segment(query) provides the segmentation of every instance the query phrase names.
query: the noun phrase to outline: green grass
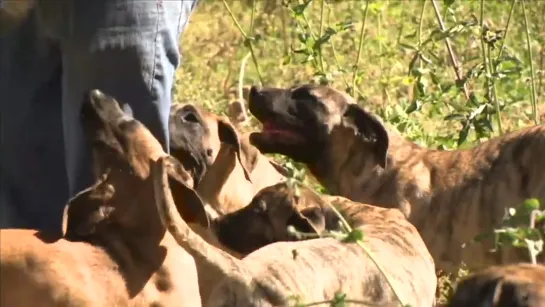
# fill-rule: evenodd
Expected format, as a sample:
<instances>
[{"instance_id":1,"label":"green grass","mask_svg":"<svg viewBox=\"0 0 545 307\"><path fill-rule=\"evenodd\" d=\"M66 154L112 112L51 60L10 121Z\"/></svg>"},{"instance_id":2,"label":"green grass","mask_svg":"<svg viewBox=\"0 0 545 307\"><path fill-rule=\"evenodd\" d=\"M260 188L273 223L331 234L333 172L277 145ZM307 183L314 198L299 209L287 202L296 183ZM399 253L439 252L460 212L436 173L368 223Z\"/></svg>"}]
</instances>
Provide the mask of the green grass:
<instances>
[{"instance_id":1,"label":"green grass","mask_svg":"<svg viewBox=\"0 0 545 307\"><path fill-rule=\"evenodd\" d=\"M474 0L436 0L437 12L432 1L406 1L293 1L256 1L252 11L253 0L227 1L234 18L230 15L222 0L200 0L181 42L183 61L178 71L174 95L177 102L194 102L218 113L226 113L229 104L236 101L241 62L248 54L251 44L260 75L252 57L248 58L242 86L261 83L270 86L286 86L312 81L325 82L355 94L361 104L395 126L409 139L431 148L452 149L472 146L491 137L545 120L543 97L545 90L545 1L526 1L524 7L520 0L512 7L514 1ZM458 62L462 81L458 81L446 45L447 37ZM292 162L294 170L301 179L308 181L300 166ZM449 295L449 282L441 287L441 301ZM243 130L257 129L256 121L252 120ZM238 22L249 39L245 39L233 20ZM441 31L437 15L444 21L446 31ZM303 2L310 2L303 10ZM327 34L337 32L327 39ZM323 41L319 47L315 41Z\"/></svg>"}]
</instances>

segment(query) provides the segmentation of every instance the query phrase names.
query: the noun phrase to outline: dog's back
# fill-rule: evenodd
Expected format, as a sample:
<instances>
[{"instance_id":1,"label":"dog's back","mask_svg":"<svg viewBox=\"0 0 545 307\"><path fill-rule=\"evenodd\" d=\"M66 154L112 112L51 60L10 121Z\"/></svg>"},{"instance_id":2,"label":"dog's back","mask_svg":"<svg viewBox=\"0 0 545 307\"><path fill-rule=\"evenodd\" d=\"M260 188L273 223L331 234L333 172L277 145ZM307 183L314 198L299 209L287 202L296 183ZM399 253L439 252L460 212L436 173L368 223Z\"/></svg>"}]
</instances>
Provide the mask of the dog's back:
<instances>
[{"instance_id":1,"label":"dog's back","mask_svg":"<svg viewBox=\"0 0 545 307\"><path fill-rule=\"evenodd\" d=\"M244 258L244 263L252 272L252 291L238 286L235 282L228 280L223 281L210 296L207 306L264 306L259 304L265 296L271 306L286 305L286 297L291 294L300 296L300 304L333 299L338 292L345 294L347 299L364 301L374 306L392 306L397 300L386 279L369 255L356 243L345 242L332 238L319 238L294 242L278 242L267 245L255 251ZM434 263L417 231L397 209L386 209L353 202L341 197L325 197L324 200L329 201L342 212L353 226L364 232L364 244L373 254L373 258L381 265L396 291L404 303L414 306L432 306L435 297L436 281ZM330 216L333 213L326 204L324 208L326 227L330 228L336 219ZM308 194L301 190L299 201L301 205L298 209L309 208ZM267 203L267 207L280 205ZM323 206L322 202L313 205ZM240 234L241 240L245 236Z\"/></svg>"},{"instance_id":2,"label":"dog's back","mask_svg":"<svg viewBox=\"0 0 545 307\"><path fill-rule=\"evenodd\" d=\"M361 247L354 243L343 243L333 238L321 238L296 242L278 242L267 246L251 254L244 259L244 263L254 272L252 281L253 287L251 291L238 287L236 283L225 279L212 293L205 306L282 306L289 305L286 300L291 295L299 299L299 303L308 304L319 301L331 300L338 294L344 294L348 300L358 300L374 306L395 306L397 300L388 283L377 267ZM433 268L419 267L421 263L398 256L393 260L395 249L388 249L377 245L378 239L365 240L367 247L373 251L375 259L383 266L395 289L404 303L413 306L432 306L436 286L435 279L429 279L434 274ZM403 261L413 266L413 274L405 274ZM269 304L261 305L263 298L266 298Z\"/></svg>"},{"instance_id":3,"label":"dog's back","mask_svg":"<svg viewBox=\"0 0 545 307\"><path fill-rule=\"evenodd\" d=\"M61 238L50 243L45 243L35 230L0 230L0 272L0 306L5 307L16 306L20 307L35 306L38 301L41 306L102 306L107 303L113 304L121 302L112 301L112 297L127 297L123 280L119 274L115 272L116 266L104 251L86 243L69 242ZM102 287L107 287L113 291L100 291ZM119 288L122 292L114 293ZM102 269L96 271L97 266Z\"/></svg>"}]
</instances>

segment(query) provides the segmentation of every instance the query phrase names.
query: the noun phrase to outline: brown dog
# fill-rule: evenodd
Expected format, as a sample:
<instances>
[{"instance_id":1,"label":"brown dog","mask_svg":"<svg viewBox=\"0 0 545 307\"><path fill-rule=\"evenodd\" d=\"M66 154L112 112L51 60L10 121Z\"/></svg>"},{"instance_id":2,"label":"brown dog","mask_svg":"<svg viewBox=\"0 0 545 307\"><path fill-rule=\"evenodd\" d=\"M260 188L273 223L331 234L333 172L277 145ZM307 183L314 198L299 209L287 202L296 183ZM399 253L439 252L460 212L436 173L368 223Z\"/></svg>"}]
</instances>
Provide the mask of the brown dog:
<instances>
[{"instance_id":1,"label":"brown dog","mask_svg":"<svg viewBox=\"0 0 545 307\"><path fill-rule=\"evenodd\" d=\"M253 146L249 144L248 136L240 137L235 128L226 117L221 117L192 104L175 104L171 109L169 124L171 154L183 163L187 170L192 171L196 189L200 196L220 215L239 209L247 205L255 194L262 188L285 180L283 168L265 157Z\"/></svg>"},{"instance_id":2,"label":"brown dog","mask_svg":"<svg viewBox=\"0 0 545 307\"><path fill-rule=\"evenodd\" d=\"M426 149L404 139L392 128L388 128L377 118L357 105L347 94L326 86L304 85L298 87L283 89L275 88L251 89L249 97L249 109L263 124L262 132L252 134L250 140L262 153L281 153L306 164L312 173L331 194L344 196L356 201L392 208L399 208L418 229L435 260L437 267L445 271L454 271L463 259L472 270L492 264L526 259L527 253L516 251L511 254L490 254L491 243L461 245L470 242L478 234L498 226L507 207L518 207L525 199L533 197L540 199L545 205L545 180L543 152L545 152L545 125L523 129L488 141L468 150L443 151Z\"/></svg>"},{"instance_id":3,"label":"brown dog","mask_svg":"<svg viewBox=\"0 0 545 307\"><path fill-rule=\"evenodd\" d=\"M153 178L163 177L163 182L157 182L157 204L163 223L176 239L178 243L191 253L197 262L197 267L203 267L220 282L207 298L203 296L204 306L289 306L290 297L297 296L301 302L310 303L333 299L338 292L344 293L348 299L359 300L374 306L398 306L397 301L385 278L361 247L354 243L345 243L333 238L321 238L296 242L282 242L270 243L283 236L283 227L290 223L297 227L302 226L304 231L312 229L309 219L298 213L294 208L295 203L309 204L315 201L321 201L313 207L324 208L325 204L316 197L304 200L306 191L299 196L282 183L265 189L256 196L257 200L244 209L243 217L218 225L213 229L221 231L232 228L226 231L244 230L237 224L243 220L253 230L241 232L237 238L249 235L251 241L261 234L265 239L243 249L248 250L263 246L241 260L232 257L207 243L198 235L193 232L178 215L160 159L152 168L159 174ZM412 306L433 306L436 284L433 261L417 231L396 209L387 209L359 204L355 206L344 198L348 218L360 219L354 224L365 232L365 244L383 266L401 299ZM265 205L257 204L264 200ZM320 210L313 210L317 215Z\"/></svg>"},{"instance_id":4,"label":"brown dog","mask_svg":"<svg viewBox=\"0 0 545 307\"><path fill-rule=\"evenodd\" d=\"M199 223L206 228L208 224L202 201L191 187L192 179L175 159L168 157L159 143L141 123L124 114L116 101L96 89L86 94L81 113L84 129L92 143L95 170L97 182L70 200L64 215L65 238L51 238L31 230L0 230L0 303L1 307L60 306L201 306L195 261L184 249L179 246L161 224L155 204L150 166L151 161L167 156L169 184L176 186L174 197L177 201L178 209L186 220Z\"/></svg>"},{"instance_id":5,"label":"brown dog","mask_svg":"<svg viewBox=\"0 0 545 307\"><path fill-rule=\"evenodd\" d=\"M212 220L211 226L219 242L224 246L241 254L246 255L266 245L283 241L297 241L301 239L287 230L287 226L292 226L299 232L319 234L326 230L340 230L339 225L340 220L319 195L306 188L299 189L300 195L295 195L294 190L285 183L278 184L264 188L258 192L247 206Z\"/></svg>"},{"instance_id":6,"label":"brown dog","mask_svg":"<svg viewBox=\"0 0 545 307\"><path fill-rule=\"evenodd\" d=\"M454 294L449 303L448 307L464 307L468 306L481 307L489 306L500 307L538 307L545 306L545 266L540 265L522 264L514 264L503 266L495 266L471 275L461 281L458 285Z\"/></svg>"}]
</instances>

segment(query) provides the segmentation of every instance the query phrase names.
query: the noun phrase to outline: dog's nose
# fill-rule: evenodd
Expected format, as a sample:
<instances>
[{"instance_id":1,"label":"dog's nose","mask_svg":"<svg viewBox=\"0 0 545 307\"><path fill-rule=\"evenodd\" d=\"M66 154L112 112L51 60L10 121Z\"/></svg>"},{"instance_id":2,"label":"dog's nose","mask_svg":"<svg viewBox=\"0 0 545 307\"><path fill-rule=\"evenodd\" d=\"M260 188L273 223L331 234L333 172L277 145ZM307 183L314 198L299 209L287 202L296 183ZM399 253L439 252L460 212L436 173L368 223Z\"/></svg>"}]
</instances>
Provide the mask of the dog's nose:
<instances>
[{"instance_id":1,"label":"dog's nose","mask_svg":"<svg viewBox=\"0 0 545 307\"><path fill-rule=\"evenodd\" d=\"M100 90L96 89L92 89L89 94L91 99L92 100L96 101L99 100L104 99L104 95Z\"/></svg>"},{"instance_id":2,"label":"dog's nose","mask_svg":"<svg viewBox=\"0 0 545 307\"><path fill-rule=\"evenodd\" d=\"M253 97L254 98L261 96L261 87L259 86L251 86L249 95L250 101Z\"/></svg>"}]
</instances>

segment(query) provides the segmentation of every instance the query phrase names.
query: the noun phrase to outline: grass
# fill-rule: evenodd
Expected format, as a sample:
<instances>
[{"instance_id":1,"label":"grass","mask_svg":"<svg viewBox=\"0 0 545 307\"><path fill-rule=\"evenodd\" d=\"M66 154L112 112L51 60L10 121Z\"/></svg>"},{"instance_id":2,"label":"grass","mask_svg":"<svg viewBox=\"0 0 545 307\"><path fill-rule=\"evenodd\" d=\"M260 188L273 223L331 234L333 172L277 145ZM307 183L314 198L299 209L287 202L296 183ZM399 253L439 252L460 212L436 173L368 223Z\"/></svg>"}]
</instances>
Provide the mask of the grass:
<instances>
[{"instance_id":1,"label":"grass","mask_svg":"<svg viewBox=\"0 0 545 307\"><path fill-rule=\"evenodd\" d=\"M197 103L217 113L226 113L230 104L238 101L240 85L264 84L270 86L286 86L313 81L330 84L337 88L346 90L358 99L361 104L393 125L408 138L429 148L452 149L473 146L481 141L545 120L545 105L543 101L545 90L545 1L486 0L372 1L295 0L287 1L225 1L200 0L181 42L183 61L178 71L174 95L176 101ZM295 175L311 184L299 164L287 161ZM451 291L449 282L442 279L440 301L444 301ZM241 130L257 129L257 123L248 112L250 120ZM245 69L240 71L243 60Z\"/></svg>"}]
</instances>

